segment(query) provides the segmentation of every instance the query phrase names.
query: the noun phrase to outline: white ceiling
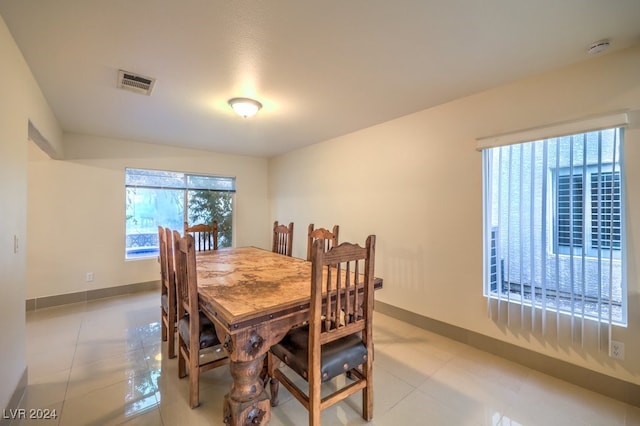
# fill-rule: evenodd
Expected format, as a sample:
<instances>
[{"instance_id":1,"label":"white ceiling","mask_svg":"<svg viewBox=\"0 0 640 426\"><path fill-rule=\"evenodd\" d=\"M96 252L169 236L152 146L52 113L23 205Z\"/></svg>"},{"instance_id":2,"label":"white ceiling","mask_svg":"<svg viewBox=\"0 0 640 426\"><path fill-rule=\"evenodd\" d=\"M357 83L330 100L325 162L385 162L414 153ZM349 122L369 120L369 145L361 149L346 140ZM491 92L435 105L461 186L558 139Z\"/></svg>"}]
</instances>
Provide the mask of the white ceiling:
<instances>
[{"instance_id":1,"label":"white ceiling","mask_svg":"<svg viewBox=\"0 0 640 426\"><path fill-rule=\"evenodd\" d=\"M640 0L255 0L0 0L0 11L64 131L218 151L267 157L319 142L518 79L588 59L587 47L598 39L610 38L612 52L640 42ZM158 79L152 95L146 96L115 88L119 68ZM245 119L234 114L226 103L232 97L253 97L265 105L255 118Z\"/></svg>"}]
</instances>

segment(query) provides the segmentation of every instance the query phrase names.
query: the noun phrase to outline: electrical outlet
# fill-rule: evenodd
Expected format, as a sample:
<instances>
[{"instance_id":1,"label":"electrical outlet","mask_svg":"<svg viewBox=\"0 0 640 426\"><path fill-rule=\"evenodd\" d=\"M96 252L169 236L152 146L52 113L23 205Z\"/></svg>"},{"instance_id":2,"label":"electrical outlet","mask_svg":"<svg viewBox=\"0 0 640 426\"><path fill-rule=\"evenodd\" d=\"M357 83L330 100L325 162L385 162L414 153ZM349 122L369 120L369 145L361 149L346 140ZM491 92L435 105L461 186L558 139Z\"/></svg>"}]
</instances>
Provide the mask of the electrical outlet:
<instances>
[{"instance_id":1,"label":"electrical outlet","mask_svg":"<svg viewBox=\"0 0 640 426\"><path fill-rule=\"evenodd\" d=\"M94 276L93 272L87 272L86 275L86 282L92 282L94 280Z\"/></svg>"},{"instance_id":2,"label":"electrical outlet","mask_svg":"<svg viewBox=\"0 0 640 426\"><path fill-rule=\"evenodd\" d=\"M616 359L623 360L624 360L625 354L624 343L622 342L611 340L609 351L609 356Z\"/></svg>"}]
</instances>

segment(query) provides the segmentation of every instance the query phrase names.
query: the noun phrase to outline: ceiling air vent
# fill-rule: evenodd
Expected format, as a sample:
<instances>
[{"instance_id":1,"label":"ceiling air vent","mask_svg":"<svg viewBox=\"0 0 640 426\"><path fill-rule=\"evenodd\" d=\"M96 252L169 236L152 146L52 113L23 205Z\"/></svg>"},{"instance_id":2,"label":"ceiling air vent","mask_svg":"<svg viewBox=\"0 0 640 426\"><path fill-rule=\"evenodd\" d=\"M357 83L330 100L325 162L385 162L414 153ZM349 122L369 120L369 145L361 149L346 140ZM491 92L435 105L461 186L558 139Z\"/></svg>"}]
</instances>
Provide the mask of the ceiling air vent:
<instances>
[{"instance_id":1,"label":"ceiling air vent","mask_svg":"<svg viewBox=\"0 0 640 426\"><path fill-rule=\"evenodd\" d=\"M119 70L118 75L118 87L124 89L132 91L137 93L146 95L150 95L155 83L155 79L130 72L122 70Z\"/></svg>"}]
</instances>

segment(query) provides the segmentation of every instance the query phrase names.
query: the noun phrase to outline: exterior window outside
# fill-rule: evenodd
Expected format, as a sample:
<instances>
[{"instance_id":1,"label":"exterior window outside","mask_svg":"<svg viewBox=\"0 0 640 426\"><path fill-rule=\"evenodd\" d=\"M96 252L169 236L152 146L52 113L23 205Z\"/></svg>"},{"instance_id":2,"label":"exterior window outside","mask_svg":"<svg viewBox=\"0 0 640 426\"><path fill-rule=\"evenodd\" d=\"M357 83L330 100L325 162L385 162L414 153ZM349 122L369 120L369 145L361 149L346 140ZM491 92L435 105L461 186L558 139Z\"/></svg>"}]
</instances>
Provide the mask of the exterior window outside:
<instances>
[{"instance_id":1,"label":"exterior window outside","mask_svg":"<svg viewBox=\"0 0 640 426\"><path fill-rule=\"evenodd\" d=\"M561 253L569 254L572 247L579 255L585 249L586 254L597 257L597 249L609 249L613 247L615 257L619 259L621 238L621 179L619 171L611 172L612 164L601 165L601 172L597 171L595 167L589 167L584 174L580 167L575 167L571 176L568 169L561 170L556 177L558 181L556 197L557 213L557 240L556 250ZM602 208L598 217L598 206Z\"/></svg>"},{"instance_id":2,"label":"exterior window outside","mask_svg":"<svg viewBox=\"0 0 640 426\"><path fill-rule=\"evenodd\" d=\"M483 150L485 296L606 323L626 325L627 313L624 230L624 182L622 144L623 128L604 130L491 148Z\"/></svg>"},{"instance_id":3,"label":"exterior window outside","mask_svg":"<svg viewBox=\"0 0 640 426\"><path fill-rule=\"evenodd\" d=\"M132 259L154 257L158 256L158 226L168 227L182 233L185 221L191 224L218 221L219 247L232 247L232 237L233 210L235 187L235 178L218 176L198 175L178 172L136 169L127 168L125 172L126 206L126 234L125 259Z\"/></svg>"}]
</instances>

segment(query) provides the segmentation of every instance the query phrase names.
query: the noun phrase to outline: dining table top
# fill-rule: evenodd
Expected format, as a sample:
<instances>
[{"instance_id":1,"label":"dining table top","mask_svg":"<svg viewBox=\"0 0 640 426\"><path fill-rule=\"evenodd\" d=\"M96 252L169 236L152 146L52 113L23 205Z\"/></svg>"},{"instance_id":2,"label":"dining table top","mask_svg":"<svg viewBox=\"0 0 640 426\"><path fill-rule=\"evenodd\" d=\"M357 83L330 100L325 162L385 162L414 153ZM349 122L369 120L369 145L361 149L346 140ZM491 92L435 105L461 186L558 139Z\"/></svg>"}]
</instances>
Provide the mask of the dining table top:
<instances>
[{"instance_id":1,"label":"dining table top","mask_svg":"<svg viewBox=\"0 0 640 426\"><path fill-rule=\"evenodd\" d=\"M228 248L198 253L196 257L197 269L198 292L201 305L231 332L241 330L250 326L309 309L310 295L311 262L303 259L286 256L255 247L242 247L238 248ZM377 289L382 287L382 280L376 277L374 285Z\"/></svg>"}]
</instances>

